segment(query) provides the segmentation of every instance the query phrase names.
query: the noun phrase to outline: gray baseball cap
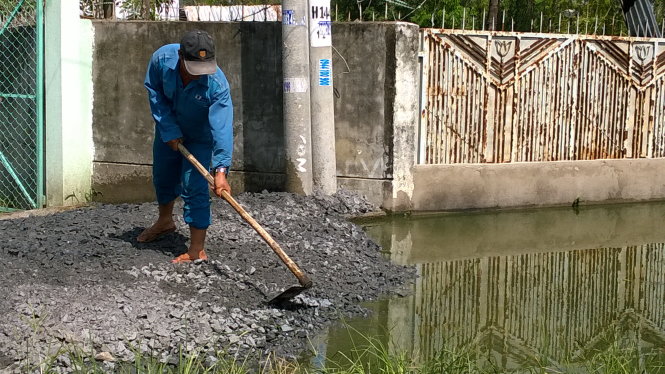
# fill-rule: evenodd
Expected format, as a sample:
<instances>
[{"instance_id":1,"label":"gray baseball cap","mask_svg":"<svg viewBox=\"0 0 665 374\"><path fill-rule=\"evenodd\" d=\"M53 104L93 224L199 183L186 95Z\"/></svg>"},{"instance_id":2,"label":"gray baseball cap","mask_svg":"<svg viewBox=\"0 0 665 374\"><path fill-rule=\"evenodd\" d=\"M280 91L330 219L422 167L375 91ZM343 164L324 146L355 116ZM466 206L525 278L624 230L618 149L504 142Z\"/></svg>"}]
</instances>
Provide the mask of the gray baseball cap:
<instances>
[{"instance_id":1,"label":"gray baseball cap","mask_svg":"<svg viewBox=\"0 0 665 374\"><path fill-rule=\"evenodd\" d=\"M182 53L185 68L187 72L193 75L206 75L215 74L217 67L215 56L215 49L213 39L207 32L200 30L192 30L183 35L180 44L180 49Z\"/></svg>"}]
</instances>

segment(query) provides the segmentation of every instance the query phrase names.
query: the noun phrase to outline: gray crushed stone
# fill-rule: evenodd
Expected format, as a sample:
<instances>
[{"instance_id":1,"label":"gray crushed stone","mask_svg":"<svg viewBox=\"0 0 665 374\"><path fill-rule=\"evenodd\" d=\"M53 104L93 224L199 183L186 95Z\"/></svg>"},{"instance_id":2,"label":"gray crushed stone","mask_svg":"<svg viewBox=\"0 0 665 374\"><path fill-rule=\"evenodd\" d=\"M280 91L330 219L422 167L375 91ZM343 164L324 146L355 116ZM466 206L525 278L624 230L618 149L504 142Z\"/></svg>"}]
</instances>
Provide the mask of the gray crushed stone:
<instances>
[{"instance_id":1,"label":"gray crushed stone","mask_svg":"<svg viewBox=\"0 0 665 374\"><path fill-rule=\"evenodd\" d=\"M393 293L416 277L413 269L392 264L384 259L377 244L369 238L360 227L349 222L346 217L378 210L362 197L345 191L330 196L302 196L286 193L240 194L237 199L314 281L315 286L285 305L273 306L265 302L297 281L255 231L226 203L218 199L213 200L213 222L206 241L209 263L172 265L169 260L187 249L188 230L181 218L177 220L178 230L152 243L138 244L134 238L156 217L156 203L99 205L47 215L0 221L0 281L3 292L0 306L0 372L19 372L26 362L39 362L58 353L64 347L73 347L107 362L110 369L116 362L132 362L136 351L158 357L161 361L174 363L182 353L206 354L212 363L216 351L224 351L235 357L265 357L270 353L292 359L305 349L311 337L343 316L359 316L367 312L357 303ZM60 353L57 364L66 372L71 363L66 355Z\"/></svg>"}]
</instances>

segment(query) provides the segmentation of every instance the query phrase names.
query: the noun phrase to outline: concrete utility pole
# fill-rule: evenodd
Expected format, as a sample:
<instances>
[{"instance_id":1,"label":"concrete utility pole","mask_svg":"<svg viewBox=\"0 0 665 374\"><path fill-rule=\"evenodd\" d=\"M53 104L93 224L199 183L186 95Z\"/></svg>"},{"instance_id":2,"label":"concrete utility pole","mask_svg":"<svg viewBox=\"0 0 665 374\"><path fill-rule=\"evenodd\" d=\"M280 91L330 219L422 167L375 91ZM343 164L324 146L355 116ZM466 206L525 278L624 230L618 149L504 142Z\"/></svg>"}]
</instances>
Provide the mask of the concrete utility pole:
<instances>
[{"instance_id":1,"label":"concrete utility pole","mask_svg":"<svg viewBox=\"0 0 665 374\"><path fill-rule=\"evenodd\" d=\"M314 188L327 195L334 194L337 190L335 143L334 110L331 35L330 0L309 0L310 72L312 140L313 176Z\"/></svg>"},{"instance_id":2,"label":"concrete utility pole","mask_svg":"<svg viewBox=\"0 0 665 374\"><path fill-rule=\"evenodd\" d=\"M283 104L283 111L285 138L286 168L286 191L300 194L309 195L313 193L311 127L309 85L309 63L307 11L307 0L283 0L282 5L282 34Z\"/></svg>"}]
</instances>

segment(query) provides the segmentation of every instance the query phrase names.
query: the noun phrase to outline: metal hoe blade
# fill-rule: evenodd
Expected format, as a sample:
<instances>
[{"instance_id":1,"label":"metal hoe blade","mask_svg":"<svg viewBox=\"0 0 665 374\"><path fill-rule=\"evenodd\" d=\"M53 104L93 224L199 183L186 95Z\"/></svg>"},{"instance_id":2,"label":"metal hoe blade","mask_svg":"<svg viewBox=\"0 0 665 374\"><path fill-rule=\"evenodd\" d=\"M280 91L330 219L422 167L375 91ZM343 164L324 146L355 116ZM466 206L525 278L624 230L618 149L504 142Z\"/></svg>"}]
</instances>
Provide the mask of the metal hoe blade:
<instances>
[{"instance_id":1,"label":"metal hoe blade","mask_svg":"<svg viewBox=\"0 0 665 374\"><path fill-rule=\"evenodd\" d=\"M311 287L311 284L309 287L299 286L293 286L289 288L278 294L268 301L268 304L274 305L275 304L279 304L283 302L288 301L301 293Z\"/></svg>"}]
</instances>

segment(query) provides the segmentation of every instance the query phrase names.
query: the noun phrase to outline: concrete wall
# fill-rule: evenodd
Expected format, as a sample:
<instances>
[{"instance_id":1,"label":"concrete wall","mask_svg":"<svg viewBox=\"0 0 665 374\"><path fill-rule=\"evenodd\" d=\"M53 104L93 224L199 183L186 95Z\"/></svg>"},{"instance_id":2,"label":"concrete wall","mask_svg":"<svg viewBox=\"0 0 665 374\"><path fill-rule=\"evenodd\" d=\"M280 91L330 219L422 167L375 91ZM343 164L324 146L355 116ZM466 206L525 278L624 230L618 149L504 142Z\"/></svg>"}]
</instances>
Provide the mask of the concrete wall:
<instances>
[{"instance_id":1,"label":"concrete wall","mask_svg":"<svg viewBox=\"0 0 665 374\"><path fill-rule=\"evenodd\" d=\"M283 133L281 119L281 55L280 47L281 25L272 23L103 22L93 22L95 29L95 43L93 80L95 86L93 131L95 146L93 185L103 201L141 201L152 200L154 196L151 183L152 143L154 127L143 82L148 61L152 52L162 45L177 42L185 31L196 27L208 31L215 38L219 64L229 80L234 108L234 158L231 184L236 191L263 189L281 189L284 182Z\"/></svg>"},{"instance_id":2,"label":"concrete wall","mask_svg":"<svg viewBox=\"0 0 665 374\"><path fill-rule=\"evenodd\" d=\"M92 101L93 29L91 21L79 19L78 3L73 1L45 1L45 160L46 204L50 206L70 205L85 202L91 191L92 162L93 156L92 121Z\"/></svg>"},{"instance_id":3,"label":"concrete wall","mask_svg":"<svg viewBox=\"0 0 665 374\"><path fill-rule=\"evenodd\" d=\"M233 191L283 190L285 179L284 137L282 119L281 24L274 23L136 22L115 22L95 21L93 81L94 85L93 130L95 148L93 188L102 194L97 199L110 202L150 200L154 199L151 182L151 145L154 128L143 83L145 71L151 53L161 45L178 41L185 31L196 27L206 30L215 38L219 64L229 80L234 107L234 158L230 180ZM395 171L402 173L413 165L415 154L405 162L395 162L396 153L415 148L413 144L417 120L417 26L403 23L373 23L353 24L335 23L333 27L333 44L338 52L333 56L334 84L338 93L335 103L338 178L340 186L357 190L367 195L376 203L392 207L397 201L408 202L410 198L399 200L396 196L411 196L394 188Z\"/></svg>"},{"instance_id":4,"label":"concrete wall","mask_svg":"<svg viewBox=\"0 0 665 374\"><path fill-rule=\"evenodd\" d=\"M573 161L494 164L418 165L413 170L414 188L412 206L414 210L427 211L484 208L571 205L578 197L581 204L603 202L621 202L651 200L662 200L665 196L665 159L639 159L629 160L614 160Z\"/></svg>"},{"instance_id":5,"label":"concrete wall","mask_svg":"<svg viewBox=\"0 0 665 374\"><path fill-rule=\"evenodd\" d=\"M333 61L337 98L335 102L336 148L338 179L338 186L353 190L364 191L372 201L381 203L385 208L393 210L408 210L411 194L410 170L415 163L415 143L418 119L418 26L402 23L333 23Z\"/></svg>"},{"instance_id":6,"label":"concrete wall","mask_svg":"<svg viewBox=\"0 0 665 374\"><path fill-rule=\"evenodd\" d=\"M151 53L164 43L177 42L184 31L196 27L205 29L216 38L219 61L230 82L234 104L234 160L230 182L235 191L283 190L285 181L284 138L282 122L281 25L276 23L133 22L77 21L62 27L84 44L94 34L94 49L69 51L67 45L52 42L57 35L52 34L47 42L63 61L61 67L47 69L47 88L55 98L47 106L47 177L54 201L61 201L73 191L84 195L85 187L69 187L86 178L86 157L92 160L90 139L94 139L94 154L92 188L101 194L96 198L107 202L146 201L154 199L151 181L151 144L154 130L143 82L147 62ZM338 186L364 193L374 202L390 210L419 210L423 211L534 206L570 205L577 197L583 203L665 199L665 159L613 160L496 164L415 165L419 102L418 29L415 25L400 23L335 23L333 27L336 147ZM86 132L86 110L92 115L92 137ZM85 74L92 74L92 88L85 86ZM86 106L93 89L94 103L91 111ZM80 64L84 69L68 72L72 64ZM87 70L91 63L84 57L92 53L92 71Z\"/></svg>"}]
</instances>

